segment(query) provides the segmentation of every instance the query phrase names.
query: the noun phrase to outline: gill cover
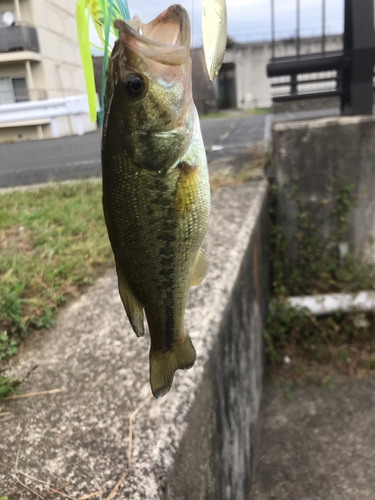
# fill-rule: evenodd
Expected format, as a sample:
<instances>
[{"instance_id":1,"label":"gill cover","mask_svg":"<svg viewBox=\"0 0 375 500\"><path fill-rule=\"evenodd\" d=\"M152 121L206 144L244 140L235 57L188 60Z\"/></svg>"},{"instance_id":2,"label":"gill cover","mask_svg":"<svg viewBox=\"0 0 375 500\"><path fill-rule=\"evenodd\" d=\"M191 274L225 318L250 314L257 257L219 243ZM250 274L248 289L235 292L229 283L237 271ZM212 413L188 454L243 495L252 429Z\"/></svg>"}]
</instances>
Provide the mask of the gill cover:
<instances>
[{"instance_id":1,"label":"gill cover","mask_svg":"<svg viewBox=\"0 0 375 500\"><path fill-rule=\"evenodd\" d=\"M119 38L116 42L110 58L107 74L103 136L112 121L121 124L120 135L129 139L122 145L127 152L140 167L160 171L165 170L179 160L188 147L192 138L195 115L191 86L190 31L189 17L184 8L179 5L174 5L166 10L150 23L144 25L137 15L131 21L115 20L114 25L119 33Z\"/></svg>"}]
</instances>

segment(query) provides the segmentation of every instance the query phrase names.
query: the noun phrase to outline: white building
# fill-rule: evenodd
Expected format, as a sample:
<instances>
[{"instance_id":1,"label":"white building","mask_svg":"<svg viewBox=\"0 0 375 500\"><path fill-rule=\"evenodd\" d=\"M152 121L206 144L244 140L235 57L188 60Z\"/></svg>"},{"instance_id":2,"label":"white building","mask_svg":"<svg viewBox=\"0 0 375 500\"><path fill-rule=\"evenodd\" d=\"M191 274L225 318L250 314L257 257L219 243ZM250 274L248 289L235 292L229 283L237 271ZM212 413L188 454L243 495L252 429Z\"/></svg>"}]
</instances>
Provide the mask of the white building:
<instances>
[{"instance_id":1,"label":"white building","mask_svg":"<svg viewBox=\"0 0 375 500\"><path fill-rule=\"evenodd\" d=\"M78 44L75 17L75 8L76 0L0 0L0 105L28 101L33 101L86 94L85 84ZM49 138L53 136L50 118L19 121L0 124L0 142L21 140ZM54 122L54 130L61 136L77 134L77 123L72 116L60 116ZM82 126L84 132L96 130L96 123L90 123L88 114L82 114Z\"/></svg>"}]
</instances>

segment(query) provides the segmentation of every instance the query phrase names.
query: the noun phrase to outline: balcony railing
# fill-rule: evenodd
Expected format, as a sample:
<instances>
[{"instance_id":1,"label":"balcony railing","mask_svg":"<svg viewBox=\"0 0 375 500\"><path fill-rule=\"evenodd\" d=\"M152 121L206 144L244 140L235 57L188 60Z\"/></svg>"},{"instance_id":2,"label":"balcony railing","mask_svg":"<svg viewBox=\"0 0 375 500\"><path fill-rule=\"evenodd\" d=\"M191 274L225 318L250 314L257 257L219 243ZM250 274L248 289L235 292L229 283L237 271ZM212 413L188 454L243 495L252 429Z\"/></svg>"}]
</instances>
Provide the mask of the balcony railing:
<instances>
[{"instance_id":1,"label":"balcony railing","mask_svg":"<svg viewBox=\"0 0 375 500\"><path fill-rule=\"evenodd\" d=\"M33 26L17 24L5 27L0 27L0 52L25 51L30 51L39 52L39 46L36 29Z\"/></svg>"},{"instance_id":2,"label":"balcony railing","mask_svg":"<svg viewBox=\"0 0 375 500\"><path fill-rule=\"evenodd\" d=\"M0 105L29 101L37 101L47 99L47 91L44 89L29 89L25 90L16 90L13 92L0 92Z\"/></svg>"}]
</instances>

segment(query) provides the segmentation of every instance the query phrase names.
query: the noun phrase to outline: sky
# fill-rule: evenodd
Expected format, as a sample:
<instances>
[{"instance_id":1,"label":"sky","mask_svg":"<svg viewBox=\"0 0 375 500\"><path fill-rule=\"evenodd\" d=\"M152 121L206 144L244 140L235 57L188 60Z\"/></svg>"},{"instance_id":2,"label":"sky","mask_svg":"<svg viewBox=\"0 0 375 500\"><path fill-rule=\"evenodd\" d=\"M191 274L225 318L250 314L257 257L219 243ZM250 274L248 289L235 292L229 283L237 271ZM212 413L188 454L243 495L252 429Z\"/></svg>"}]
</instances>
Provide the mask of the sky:
<instances>
[{"instance_id":1,"label":"sky","mask_svg":"<svg viewBox=\"0 0 375 500\"><path fill-rule=\"evenodd\" d=\"M245 42L267 40L271 39L271 0L227 0L228 35L238 42ZM287 38L295 35L297 13L296 6L298 0L274 0L275 10L275 30L276 38ZM322 10L323 0L300 0L300 36L317 36L321 34L322 28ZM144 23L148 23L169 6L173 4L173 0L127 0L131 16L137 14ZM325 0L326 18L326 33L334 34L343 32L343 12L344 0ZM201 20L202 0L175 0L185 7L190 16L192 32L192 46L201 46L202 39L201 34ZM93 43L98 43L93 27L90 31L90 36Z\"/></svg>"}]
</instances>

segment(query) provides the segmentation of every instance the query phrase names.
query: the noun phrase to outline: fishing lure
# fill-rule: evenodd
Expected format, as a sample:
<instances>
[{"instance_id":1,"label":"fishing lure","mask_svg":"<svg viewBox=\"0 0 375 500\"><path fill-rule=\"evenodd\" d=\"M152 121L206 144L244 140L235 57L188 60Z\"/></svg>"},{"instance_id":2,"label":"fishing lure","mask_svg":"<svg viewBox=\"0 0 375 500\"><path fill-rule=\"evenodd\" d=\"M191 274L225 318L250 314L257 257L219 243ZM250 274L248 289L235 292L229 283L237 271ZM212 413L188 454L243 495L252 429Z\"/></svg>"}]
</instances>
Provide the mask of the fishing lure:
<instances>
[{"instance_id":1,"label":"fishing lure","mask_svg":"<svg viewBox=\"0 0 375 500\"><path fill-rule=\"evenodd\" d=\"M76 19L78 39L87 92L90 118L93 123L96 119L96 94L93 65L90 46L103 51L102 92L101 101L103 105L104 99L106 70L111 50L109 43L110 33L118 39L118 32L114 25L115 19L130 20L130 15L127 0L77 0L76 7ZM202 35L204 56L209 79L213 82L221 67L225 52L227 37L227 21L226 0L203 0L202 19ZM91 19L102 46L98 47L91 43L89 39L89 25Z\"/></svg>"},{"instance_id":2,"label":"fishing lure","mask_svg":"<svg viewBox=\"0 0 375 500\"><path fill-rule=\"evenodd\" d=\"M90 116L92 122L96 121L96 94L93 65L90 47L102 50L104 54L102 79L103 83L102 87L103 91L101 98L103 103L105 86L105 76L108 60L111 50L109 43L110 33L118 38L118 32L114 26L114 19L130 20L130 15L127 0L77 0L76 7L76 19L78 39L87 92ZM89 41L89 24L91 19L94 26L102 47L96 46Z\"/></svg>"},{"instance_id":3,"label":"fishing lure","mask_svg":"<svg viewBox=\"0 0 375 500\"><path fill-rule=\"evenodd\" d=\"M208 75L210 80L213 81L219 73L224 58L227 40L227 17L226 0L203 0L202 15L202 36L204 56Z\"/></svg>"}]
</instances>

